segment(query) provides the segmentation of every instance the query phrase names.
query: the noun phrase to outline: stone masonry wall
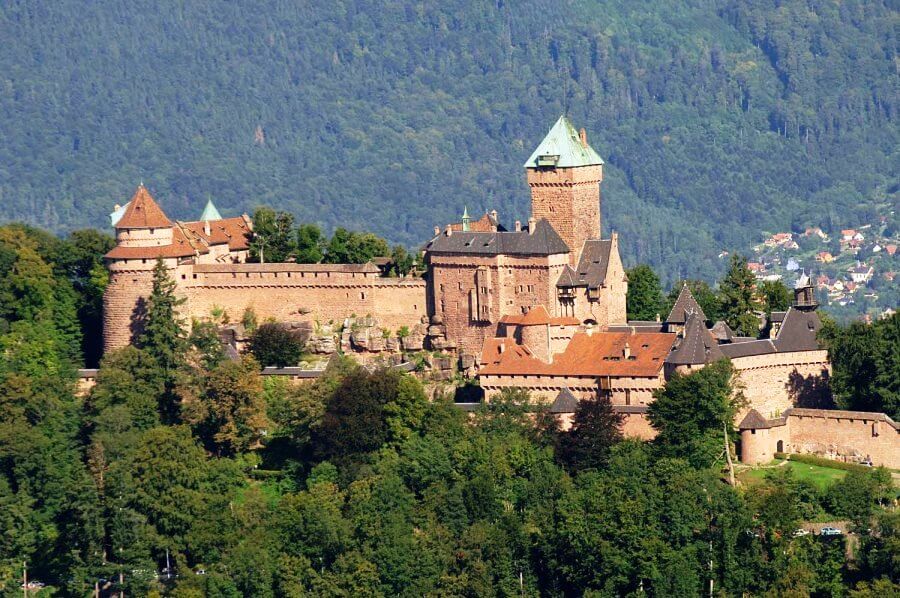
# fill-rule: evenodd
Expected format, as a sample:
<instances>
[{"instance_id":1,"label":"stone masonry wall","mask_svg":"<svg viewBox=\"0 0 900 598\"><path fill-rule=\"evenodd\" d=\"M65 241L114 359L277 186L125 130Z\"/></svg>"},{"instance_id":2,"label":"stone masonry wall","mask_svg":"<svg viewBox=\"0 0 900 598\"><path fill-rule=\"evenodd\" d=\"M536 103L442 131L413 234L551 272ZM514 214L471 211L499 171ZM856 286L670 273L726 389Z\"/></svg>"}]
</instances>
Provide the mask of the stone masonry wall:
<instances>
[{"instance_id":1,"label":"stone masonry wall","mask_svg":"<svg viewBox=\"0 0 900 598\"><path fill-rule=\"evenodd\" d=\"M269 318L281 321L341 321L350 316L376 315L380 325L395 333L403 325L411 329L418 324L426 313L425 281L418 279L390 279L360 272L341 272L336 268L331 271L305 272L304 265L272 264L236 264L216 267L214 272L205 272L204 267L178 263L175 259L166 261L171 277L178 283L177 294L187 299L179 311L185 320L209 318L213 309L223 309L229 321L239 321L248 307L253 309L261 322ZM132 324L134 317L151 293L153 260L119 260L110 264L110 282L104 296L104 348L106 352L131 344L136 327Z\"/></svg>"},{"instance_id":2,"label":"stone masonry wall","mask_svg":"<svg viewBox=\"0 0 900 598\"><path fill-rule=\"evenodd\" d=\"M900 467L900 432L888 422L856 417L841 417L841 411L821 411L820 416L802 416L790 415L787 419L789 442L786 448L787 452L802 453L810 453L832 458L845 458L856 460L869 458L874 464L896 469Z\"/></svg>"},{"instance_id":3,"label":"stone masonry wall","mask_svg":"<svg viewBox=\"0 0 900 598\"><path fill-rule=\"evenodd\" d=\"M550 403L555 399L561 389L567 388L580 400L592 398L599 392L608 393L611 404L621 406L637 406L649 404L653 399L652 391L664 385L663 375L654 378L642 377L633 377L599 378L595 376L578 376L502 375L482 375L478 378L488 400L498 394L503 388L512 387L527 389L535 400Z\"/></svg>"},{"instance_id":4,"label":"stone masonry wall","mask_svg":"<svg viewBox=\"0 0 900 598\"><path fill-rule=\"evenodd\" d=\"M584 240L600 238L600 184L602 180L602 165L574 168L541 169L527 168L527 179L532 195L532 215L536 220L547 219L570 248L570 261L573 265L579 257Z\"/></svg>"},{"instance_id":5,"label":"stone masonry wall","mask_svg":"<svg viewBox=\"0 0 900 598\"><path fill-rule=\"evenodd\" d=\"M485 339L495 336L501 316L522 314L525 309L538 305L544 305L551 309L555 304L555 290L556 272L563 267L565 256L535 257L530 258L455 255L435 255L430 257L431 273L431 299L433 312L445 326L447 338L456 340L459 348L473 355L480 354ZM485 299L481 288L477 288L476 278L479 268L486 268L490 274L484 278L491 280L488 290L490 310L487 317L476 312L472 293L478 293L481 301Z\"/></svg>"},{"instance_id":6,"label":"stone masonry wall","mask_svg":"<svg viewBox=\"0 0 900 598\"><path fill-rule=\"evenodd\" d=\"M738 416L740 421L749 409L756 409L763 417L770 418L778 417L790 407L811 405L804 405L805 398L803 380L808 387L810 382L827 380L831 373L826 350L816 351L790 352L736 358L731 361L738 372L738 379L748 403Z\"/></svg>"},{"instance_id":7,"label":"stone masonry wall","mask_svg":"<svg viewBox=\"0 0 900 598\"><path fill-rule=\"evenodd\" d=\"M743 463L751 465L770 463L774 458L780 443L783 449L787 447L788 439L788 426L779 426L778 427L757 429L753 430L749 429L741 431L741 452L740 459Z\"/></svg>"},{"instance_id":8,"label":"stone masonry wall","mask_svg":"<svg viewBox=\"0 0 900 598\"><path fill-rule=\"evenodd\" d=\"M321 322L340 321L353 315L361 316L376 315L381 326L393 332L403 326L410 328L418 324L426 313L425 281L418 279L391 279L331 272L329 277L287 277L287 272L268 272L262 267L256 271L240 272L240 276L230 277L200 273L196 278L190 277L185 281L179 281L181 293L187 298L186 311L192 317L207 318L214 309L222 309L231 321L239 321L246 309L252 308L260 321L270 318L280 321L308 320Z\"/></svg>"}]
</instances>

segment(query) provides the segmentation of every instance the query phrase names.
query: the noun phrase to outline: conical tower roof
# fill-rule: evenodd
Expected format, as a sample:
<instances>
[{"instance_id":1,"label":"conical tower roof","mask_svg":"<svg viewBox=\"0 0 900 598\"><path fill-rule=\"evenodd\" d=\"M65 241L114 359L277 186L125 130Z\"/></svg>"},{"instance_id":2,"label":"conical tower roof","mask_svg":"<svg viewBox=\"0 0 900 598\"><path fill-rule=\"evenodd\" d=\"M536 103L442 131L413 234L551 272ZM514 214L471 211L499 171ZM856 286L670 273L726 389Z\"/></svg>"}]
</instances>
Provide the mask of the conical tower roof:
<instances>
[{"instance_id":1,"label":"conical tower roof","mask_svg":"<svg viewBox=\"0 0 900 598\"><path fill-rule=\"evenodd\" d=\"M677 347L671 352L665 362L676 365L698 365L710 363L723 358L724 356L715 339L705 325L703 317L700 313L690 312L687 317L684 335Z\"/></svg>"},{"instance_id":2,"label":"conical tower roof","mask_svg":"<svg viewBox=\"0 0 900 598\"><path fill-rule=\"evenodd\" d=\"M524 168L536 168L543 165L550 165L561 168L566 168L597 165L602 165L604 162L597 152L584 140L567 117L563 114L551 128L547 135L524 164Z\"/></svg>"},{"instance_id":3,"label":"conical tower roof","mask_svg":"<svg viewBox=\"0 0 900 598\"><path fill-rule=\"evenodd\" d=\"M139 185L134 195L128 204L124 213L115 225L115 229L156 228L172 227L172 223L155 201L143 185Z\"/></svg>"},{"instance_id":4,"label":"conical tower roof","mask_svg":"<svg viewBox=\"0 0 900 598\"><path fill-rule=\"evenodd\" d=\"M686 282L682 288L674 305L665 321L670 324L682 324L686 323L690 313L697 313L704 320L707 318L702 309L693 296Z\"/></svg>"},{"instance_id":5,"label":"conical tower roof","mask_svg":"<svg viewBox=\"0 0 900 598\"><path fill-rule=\"evenodd\" d=\"M211 199L208 200L204 209L199 219L201 221L212 221L221 220L222 217L217 209L213 203Z\"/></svg>"}]
</instances>

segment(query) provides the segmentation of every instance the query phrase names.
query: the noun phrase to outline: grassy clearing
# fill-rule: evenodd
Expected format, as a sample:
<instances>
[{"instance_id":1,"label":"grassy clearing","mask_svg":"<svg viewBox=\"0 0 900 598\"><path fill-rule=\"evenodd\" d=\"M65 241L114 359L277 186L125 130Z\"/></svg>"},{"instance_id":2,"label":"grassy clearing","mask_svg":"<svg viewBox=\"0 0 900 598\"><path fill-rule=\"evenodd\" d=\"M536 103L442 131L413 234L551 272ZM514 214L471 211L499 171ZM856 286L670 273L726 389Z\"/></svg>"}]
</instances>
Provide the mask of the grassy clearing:
<instances>
[{"instance_id":1,"label":"grassy clearing","mask_svg":"<svg viewBox=\"0 0 900 598\"><path fill-rule=\"evenodd\" d=\"M770 465L751 469L741 473L739 477L745 484L750 485L761 483L769 472L789 468L796 479L809 481L820 489L824 489L836 481L843 478L848 472L842 470L792 461L788 461L786 465L780 465L784 461L776 459Z\"/></svg>"}]
</instances>

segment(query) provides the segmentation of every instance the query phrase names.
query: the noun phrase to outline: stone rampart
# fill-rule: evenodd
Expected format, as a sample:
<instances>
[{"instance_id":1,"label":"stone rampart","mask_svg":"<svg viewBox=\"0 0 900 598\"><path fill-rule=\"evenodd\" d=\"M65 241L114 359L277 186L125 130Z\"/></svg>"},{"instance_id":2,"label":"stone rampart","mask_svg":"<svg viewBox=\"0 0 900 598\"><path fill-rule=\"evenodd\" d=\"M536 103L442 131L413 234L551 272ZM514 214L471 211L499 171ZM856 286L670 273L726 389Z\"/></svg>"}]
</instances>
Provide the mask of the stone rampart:
<instances>
[{"instance_id":1,"label":"stone rampart","mask_svg":"<svg viewBox=\"0 0 900 598\"><path fill-rule=\"evenodd\" d=\"M776 452L811 454L833 459L854 462L870 461L874 464L896 469L900 468L900 426L883 413L795 408L788 410L782 418L771 420L768 427L757 429L745 429L741 431L741 461L752 464L764 463L772 460Z\"/></svg>"},{"instance_id":2,"label":"stone rampart","mask_svg":"<svg viewBox=\"0 0 900 598\"><path fill-rule=\"evenodd\" d=\"M426 315L426 282L421 279L400 279L384 278L366 271L338 266L289 264L237 264L233 265L198 265L181 275L179 290L187 299L185 310L191 317L206 318L215 310L220 310L232 321L240 320L245 310L251 307L260 321L272 318L279 321L306 320L322 322L339 321L352 316L375 315L382 326L394 333L402 326L413 327Z\"/></svg>"},{"instance_id":3,"label":"stone rampart","mask_svg":"<svg viewBox=\"0 0 900 598\"><path fill-rule=\"evenodd\" d=\"M778 417L788 409L797 406L822 406L823 398L819 395L826 391L831 368L826 350L775 353L735 358L731 360L738 373L738 380L742 387L742 391L747 400L746 410L755 409L766 418ZM743 411L739 416L739 421L747 411Z\"/></svg>"}]
</instances>

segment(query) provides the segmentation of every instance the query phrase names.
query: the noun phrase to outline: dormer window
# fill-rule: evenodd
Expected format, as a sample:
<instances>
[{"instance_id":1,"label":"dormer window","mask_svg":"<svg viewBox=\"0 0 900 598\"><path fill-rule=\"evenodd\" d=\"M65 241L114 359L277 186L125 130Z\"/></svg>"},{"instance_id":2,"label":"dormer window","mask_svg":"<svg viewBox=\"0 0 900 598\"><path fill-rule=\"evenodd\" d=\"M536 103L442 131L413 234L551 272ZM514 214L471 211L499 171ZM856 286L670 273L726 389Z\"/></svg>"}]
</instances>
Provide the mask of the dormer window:
<instances>
[{"instance_id":1,"label":"dormer window","mask_svg":"<svg viewBox=\"0 0 900 598\"><path fill-rule=\"evenodd\" d=\"M560 155L539 155L537 161L537 165L540 167L556 167L559 161Z\"/></svg>"}]
</instances>

